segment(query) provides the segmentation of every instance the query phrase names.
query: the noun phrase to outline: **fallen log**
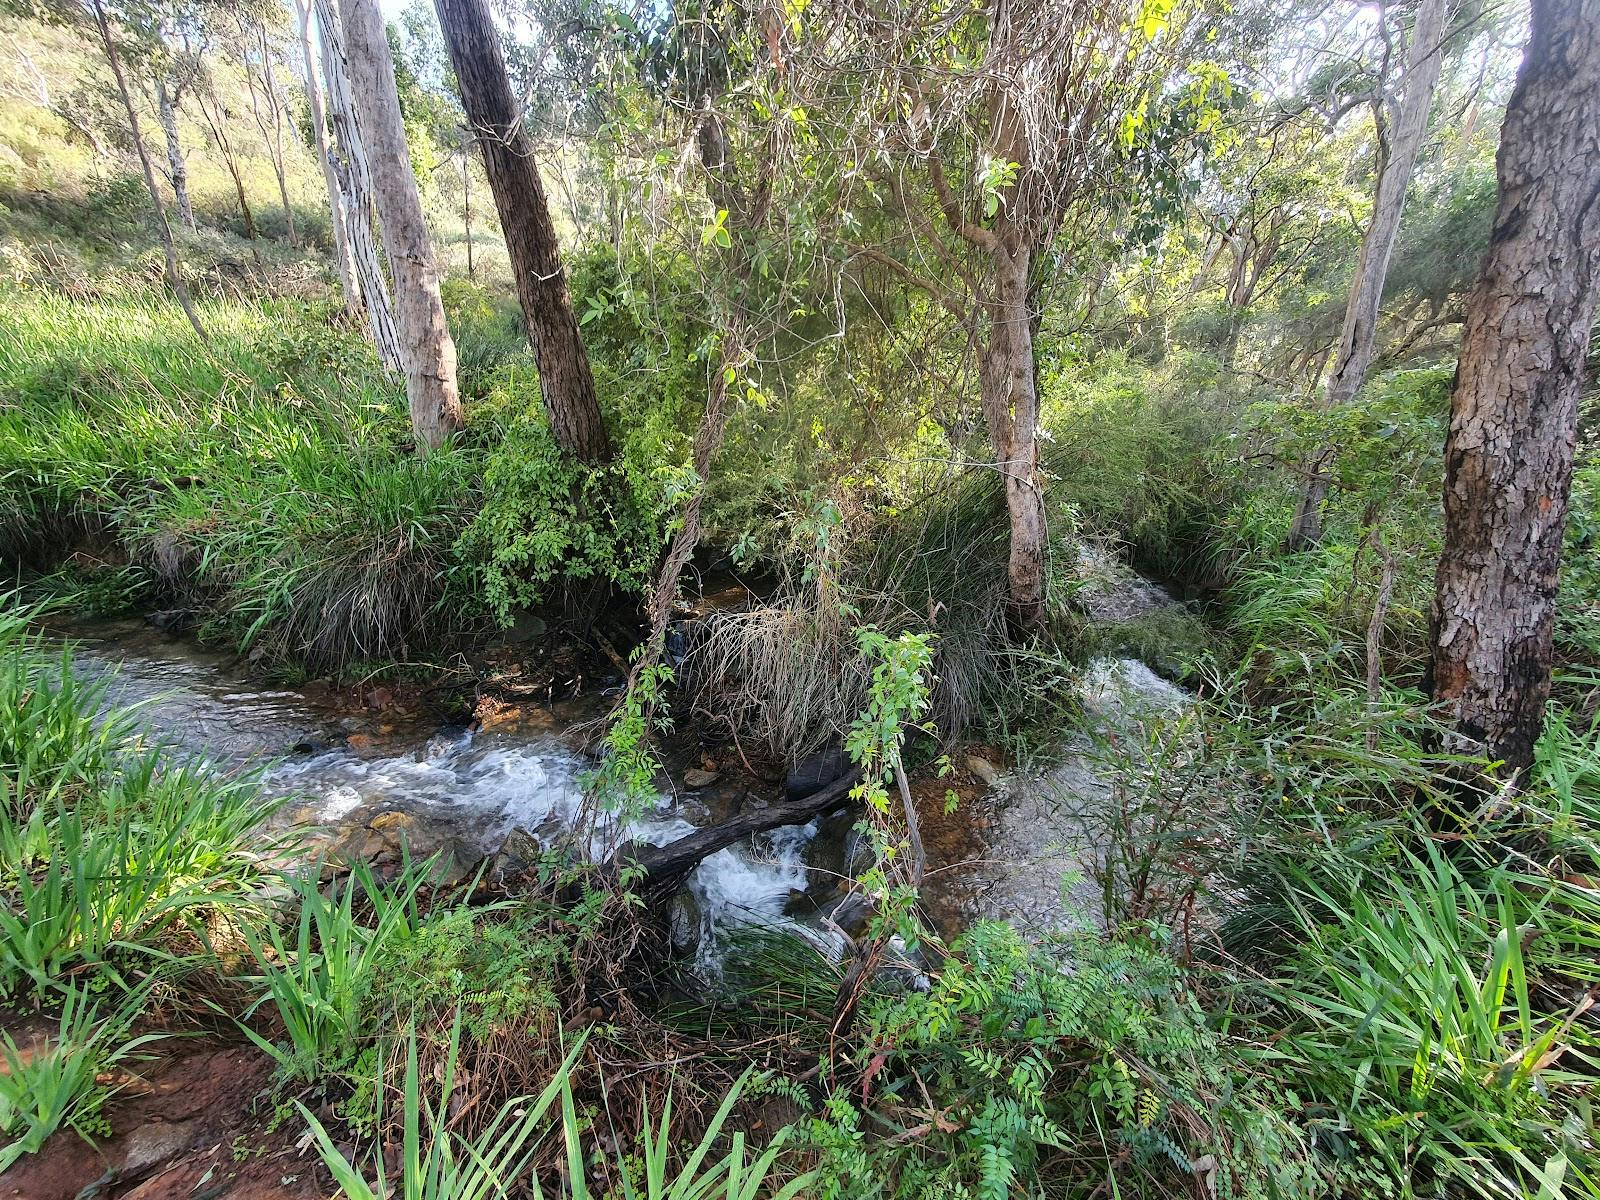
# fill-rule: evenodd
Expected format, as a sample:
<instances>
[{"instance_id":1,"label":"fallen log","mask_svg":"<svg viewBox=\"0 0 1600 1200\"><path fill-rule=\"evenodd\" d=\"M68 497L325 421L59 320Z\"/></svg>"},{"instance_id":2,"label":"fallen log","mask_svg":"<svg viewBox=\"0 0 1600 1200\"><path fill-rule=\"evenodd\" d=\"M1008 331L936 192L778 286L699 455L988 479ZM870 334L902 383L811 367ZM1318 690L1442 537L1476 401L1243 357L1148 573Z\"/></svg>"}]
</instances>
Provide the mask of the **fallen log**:
<instances>
[{"instance_id":1,"label":"fallen log","mask_svg":"<svg viewBox=\"0 0 1600 1200\"><path fill-rule=\"evenodd\" d=\"M649 886L655 888L675 882L704 859L748 836L788 825L804 824L813 818L844 803L859 777L859 772L852 769L831 783L804 797L746 810L722 823L700 829L674 841L658 846L635 842L619 850L617 858L645 873Z\"/></svg>"}]
</instances>

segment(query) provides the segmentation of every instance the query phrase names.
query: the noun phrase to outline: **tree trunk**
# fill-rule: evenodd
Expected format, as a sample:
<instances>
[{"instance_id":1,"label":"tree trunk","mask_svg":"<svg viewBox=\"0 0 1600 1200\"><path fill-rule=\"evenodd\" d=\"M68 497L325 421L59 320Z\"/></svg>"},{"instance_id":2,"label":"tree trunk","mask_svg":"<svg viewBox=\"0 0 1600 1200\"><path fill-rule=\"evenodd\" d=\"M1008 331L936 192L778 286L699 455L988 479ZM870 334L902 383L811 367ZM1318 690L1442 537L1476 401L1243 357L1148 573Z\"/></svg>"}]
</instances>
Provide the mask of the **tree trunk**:
<instances>
[{"instance_id":1,"label":"tree trunk","mask_svg":"<svg viewBox=\"0 0 1600 1200\"><path fill-rule=\"evenodd\" d=\"M18 66L34 92L34 102L41 108L55 116L86 141L100 160L107 160L112 157L110 149L96 130L65 107L55 103L52 97L48 81L31 56L20 45L16 49Z\"/></svg>"},{"instance_id":2,"label":"tree trunk","mask_svg":"<svg viewBox=\"0 0 1600 1200\"><path fill-rule=\"evenodd\" d=\"M548 202L531 143L521 125L498 38L485 0L434 0L473 137L479 144L507 246L519 301L536 355L543 402L555 441L564 450L589 465L609 462L614 454L597 400L590 364L579 333Z\"/></svg>"},{"instance_id":3,"label":"tree trunk","mask_svg":"<svg viewBox=\"0 0 1600 1200\"><path fill-rule=\"evenodd\" d=\"M475 279L474 251L472 225L470 157L463 148L463 199L467 273L469 281Z\"/></svg>"},{"instance_id":4,"label":"tree trunk","mask_svg":"<svg viewBox=\"0 0 1600 1200\"><path fill-rule=\"evenodd\" d=\"M628 676L630 691L644 670L659 662L683 570L699 543L703 502L713 460L723 440L730 412L728 407L729 373L735 370L742 356L738 328L723 330L720 356L711 363L706 406L693 443L692 462L697 479L693 490L684 503L681 522L672 539L653 584L647 612L651 628L646 641Z\"/></svg>"},{"instance_id":5,"label":"tree trunk","mask_svg":"<svg viewBox=\"0 0 1600 1200\"><path fill-rule=\"evenodd\" d=\"M1360 390L1373 358L1383 290L1415 163L1426 134L1431 103L1441 69L1447 0L1423 0L1414 22L1402 94L1387 139L1379 128L1381 157L1372 217L1364 236L1344 318L1338 352L1322 398L1324 409L1335 409L1351 402ZM1284 548L1296 551L1321 543L1323 511L1331 484L1330 471L1335 454L1326 447L1314 454Z\"/></svg>"},{"instance_id":6,"label":"tree trunk","mask_svg":"<svg viewBox=\"0 0 1600 1200\"><path fill-rule=\"evenodd\" d=\"M1514 779L1530 768L1550 689L1554 610L1585 360L1600 287L1600 10L1589 0L1533 0L1530 39L1506 113L1498 159L1499 198L1488 254L1468 305L1446 449L1444 548L1435 578L1433 697L1471 746L1504 764L1504 777Z\"/></svg>"},{"instance_id":7,"label":"tree trunk","mask_svg":"<svg viewBox=\"0 0 1600 1200\"><path fill-rule=\"evenodd\" d=\"M155 81L155 91L159 117L165 139L168 163L168 176L174 195L176 207L181 221L191 232L197 228L188 189L187 167L179 139L176 112L164 80L158 72Z\"/></svg>"},{"instance_id":8,"label":"tree trunk","mask_svg":"<svg viewBox=\"0 0 1600 1200\"><path fill-rule=\"evenodd\" d=\"M980 354L979 370L982 407L993 451L1004 480L1010 530L1008 573L1009 604L1013 622L1020 631L1030 634L1043 628L1045 621L1045 575L1047 526L1037 447L1038 406L1033 354L1033 323L1028 289L1029 251L1022 246L996 248L995 299L989 304L990 338Z\"/></svg>"},{"instance_id":9,"label":"tree trunk","mask_svg":"<svg viewBox=\"0 0 1600 1200\"><path fill-rule=\"evenodd\" d=\"M360 287L371 334L381 361L387 370L399 375L403 370L400 343L391 297L379 257L377 232L373 221L374 203L371 170L351 94L341 26L331 0L315 0L329 115L337 152L328 157L334 168L337 188L345 201L346 232L352 261Z\"/></svg>"},{"instance_id":10,"label":"tree trunk","mask_svg":"<svg viewBox=\"0 0 1600 1200\"><path fill-rule=\"evenodd\" d=\"M183 279L172 231L166 215L152 162L142 137L140 124L107 17L100 0L89 0L103 48L129 122L130 137L140 162L163 247L167 277L182 311L202 342L207 341L207 335L194 310L187 287Z\"/></svg>"},{"instance_id":11,"label":"tree trunk","mask_svg":"<svg viewBox=\"0 0 1600 1200\"><path fill-rule=\"evenodd\" d=\"M282 118L271 60L271 51L264 23L257 31L257 41L261 55L262 85L265 90L266 117L262 113L262 97L258 96L246 54L242 65L252 104L252 112L269 150L269 156L276 178L284 214L287 240L291 246L298 247L298 239L288 189L282 137Z\"/></svg>"},{"instance_id":12,"label":"tree trunk","mask_svg":"<svg viewBox=\"0 0 1600 1200\"><path fill-rule=\"evenodd\" d=\"M258 231L226 129L228 116L219 99L211 91L211 82L207 77L198 83L194 93L197 105L222 157L234 185L246 238L254 242L258 237ZM207 107L206 98L208 91L216 108L214 112Z\"/></svg>"},{"instance_id":13,"label":"tree trunk","mask_svg":"<svg viewBox=\"0 0 1600 1200\"><path fill-rule=\"evenodd\" d=\"M371 160L375 195L384 243L395 280L396 310L412 427L421 448L437 446L461 426L461 409L456 380L456 355L440 296L438 271L411 162L397 91L393 62L377 0L340 0L350 89Z\"/></svg>"},{"instance_id":14,"label":"tree trunk","mask_svg":"<svg viewBox=\"0 0 1600 1200\"><path fill-rule=\"evenodd\" d=\"M336 165L329 149L324 106L311 39L311 0L295 0L299 39L305 74L305 87L318 158L327 191L336 265L346 314L353 321L364 320L365 312L347 228L347 206Z\"/></svg>"}]
</instances>

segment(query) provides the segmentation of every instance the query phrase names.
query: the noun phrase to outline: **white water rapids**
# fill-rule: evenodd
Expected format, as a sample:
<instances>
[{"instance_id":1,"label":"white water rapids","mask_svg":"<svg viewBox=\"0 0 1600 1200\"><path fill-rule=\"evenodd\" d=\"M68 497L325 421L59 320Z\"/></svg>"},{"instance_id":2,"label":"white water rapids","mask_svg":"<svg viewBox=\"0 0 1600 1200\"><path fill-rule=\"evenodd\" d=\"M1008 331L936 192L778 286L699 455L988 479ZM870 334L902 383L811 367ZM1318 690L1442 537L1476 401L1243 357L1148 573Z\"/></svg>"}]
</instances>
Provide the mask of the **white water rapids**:
<instances>
[{"instance_id":1,"label":"white water rapids","mask_svg":"<svg viewBox=\"0 0 1600 1200\"><path fill-rule=\"evenodd\" d=\"M562 738L562 714L547 711L543 725L495 728L480 732L395 728L362 716L354 721L315 688L256 689L236 675L229 660L162 634L135 620L73 628L76 670L107 679L109 703L137 706L137 715L157 739L230 768L262 765L267 789L286 798L293 821L362 837L396 813L419 852L452 847L462 861L493 852L517 829L549 847L581 831L592 853L601 853L626 836L662 845L718 818L693 791L660 799L656 808L623 830L614 819L596 819L581 786L588 761ZM1134 659L1098 659L1078 683L1087 720L1077 730L1065 730L1057 764L1040 774L1008 776L984 803L990 814L983 860L945 875L963 919L1005 917L1029 933L1042 934L1075 923L1074 912L1089 906L1083 881L1094 852L1076 819L1109 788L1093 734L1115 732L1134 709L1181 704L1186 694ZM685 880L686 896L674 915L675 933L705 971L715 973L722 934L746 924L793 929L826 949L838 947L838 936L820 916L789 916L795 894L841 867L843 832L835 821L823 839L816 821L756 837L707 857ZM1103 553L1083 557L1084 601L1093 619L1108 626L1177 602Z\"/></svg>"}]
</instances>

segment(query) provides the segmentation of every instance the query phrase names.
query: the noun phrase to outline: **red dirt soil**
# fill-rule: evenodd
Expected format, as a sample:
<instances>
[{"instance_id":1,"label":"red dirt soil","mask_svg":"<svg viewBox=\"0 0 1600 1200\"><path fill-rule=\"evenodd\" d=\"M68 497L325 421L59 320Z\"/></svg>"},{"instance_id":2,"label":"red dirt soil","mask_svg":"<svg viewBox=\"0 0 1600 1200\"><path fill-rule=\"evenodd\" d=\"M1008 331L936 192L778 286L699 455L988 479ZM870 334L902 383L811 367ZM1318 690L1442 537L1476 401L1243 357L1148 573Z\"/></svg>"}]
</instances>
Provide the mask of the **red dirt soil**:
<instances>
[{"instance_id":1,"label":"red dirt soil","mask_svg":"<svg viewBox=\"0 0 1600 1200\"><path fill-rule=\"evenodd\" d=\"M110 1100L104 1111L114 1133L91 1144L71 1129L60 1129L38 1153L28 1156L0 1176L0 1200L319 1200L334 1191L313 1150L298 1151L293 1143L303 1127L298 1117L285 1122L282 1132L267 1134L273 1107L267 1092L271 1073L271 1060L254 1048L193 1039L177 1039L160 1045L168 1054L140 1067L140 1074Z\"/></svg>"}]
</instances>

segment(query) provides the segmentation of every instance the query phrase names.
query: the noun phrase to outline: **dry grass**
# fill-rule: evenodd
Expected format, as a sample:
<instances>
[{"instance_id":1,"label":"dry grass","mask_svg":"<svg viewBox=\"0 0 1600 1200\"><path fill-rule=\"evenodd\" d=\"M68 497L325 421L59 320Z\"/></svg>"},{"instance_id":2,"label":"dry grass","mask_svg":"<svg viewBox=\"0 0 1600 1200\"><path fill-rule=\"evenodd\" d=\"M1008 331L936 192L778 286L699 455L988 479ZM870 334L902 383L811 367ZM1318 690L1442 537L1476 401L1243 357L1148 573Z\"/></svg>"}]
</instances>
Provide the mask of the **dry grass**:
<instances>
[{"instance_id":1,"label":"dry grass","mask_svg":"<svg viewBox=\"0 0 1600 1200\"><path fill-rule=\"evenodd\" d=\"M700 715L749 735L776 757L801 755L841 735L863 705L871 669L857 651L854 629L871 625L891 635L906 631L934 633L934 685L930 715L941 736L950 743L1008 727L1020 710L1053 703L1053 681L1067 665L1053 646L1021 646L1012 639L1006 623L1007 520L998 485L990 476L970 476L956 488L893 517L868 521L839 542L835 563L816 565L799 581L789 579L766 605L714 613L701 623L679 676Z\"/></svg>"}]
</instances>

